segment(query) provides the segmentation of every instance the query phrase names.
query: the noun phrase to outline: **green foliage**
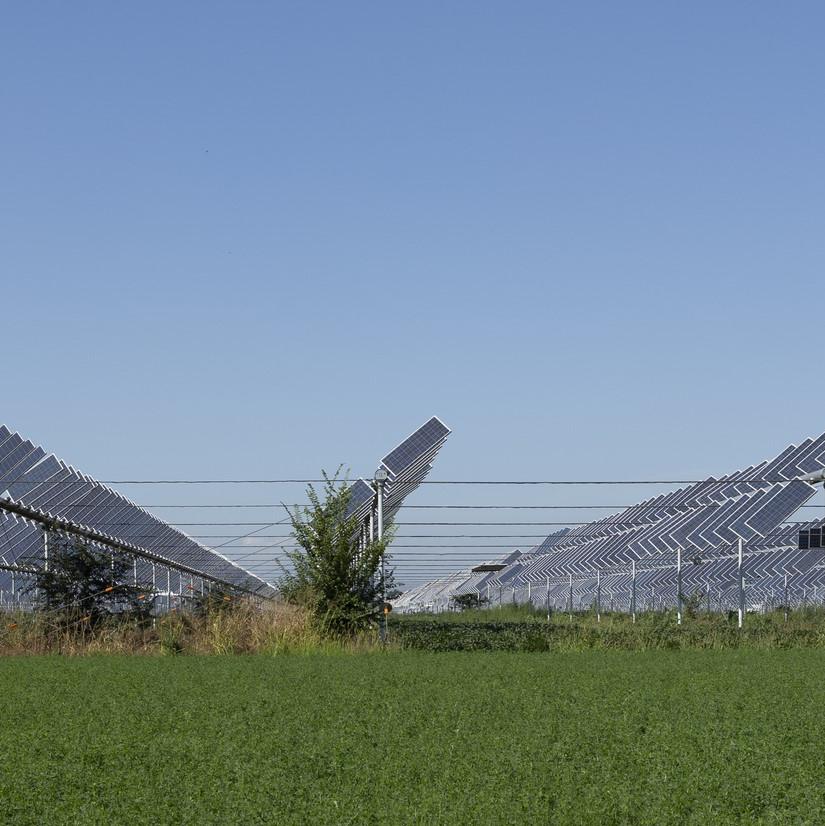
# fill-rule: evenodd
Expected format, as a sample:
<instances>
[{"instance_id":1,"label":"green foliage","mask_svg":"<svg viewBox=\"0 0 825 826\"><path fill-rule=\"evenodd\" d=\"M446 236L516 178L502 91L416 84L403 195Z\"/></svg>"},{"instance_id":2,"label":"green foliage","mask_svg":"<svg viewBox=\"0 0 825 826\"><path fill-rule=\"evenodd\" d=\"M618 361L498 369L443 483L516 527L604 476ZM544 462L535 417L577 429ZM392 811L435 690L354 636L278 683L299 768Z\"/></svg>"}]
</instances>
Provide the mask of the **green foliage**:
<instances>
[{"instance_id":1,"label":"green foliage","mask_svg":"<svg viewBox=\"0 0 825 826\"><path fill-rule=\"evenodd\" d=\"M153 599L151 589L129 585L127 580L132 570L132 560L121 554L115 554L75 538L51 534L50 539L48 569L41 569L35 575L28 589L35 595L38 608L49 613L52 618L61 622L63 630L95 628L114 615L127 616L144 626L149 621Z\"/></svg>"},{"instance_id":2,"label":"green foliage","mask_svg":"<svg viewBox=\"0 0 825 826\"><path fill-rule=\"evenodd\" d=\"M346 516L351 494L350 486L339 484L340 469L332 478L323 473L325 481L321 494L311 485L307 489L310 506L288 511L298 549L286 553L292 570L285 570L278 587L286 600L309 608L319 626L326 632L338 635L349 636L375 624L380 613L385 585L389 597L394 588L391 571L383 581L381 559L389 541L390 531L386 530L383 542L374 541L359 549L357 520Z\"/></svg>"},{"instance_id":3,"label":"green foliage","mask_svg":"<svg viewBox=\"0 0 825 826\"><path fill-rule=\"evenodd\" d=\"M391 639L403 648L433 651L582 651L595 649L662 650L757 648L825 648L825 611L811 609L793 612L786 623L782 610L765 614L749 614L743 629L738 629L736 615L698 614L677 626L675 611L640 613L635 624L627 614L603 614L599 623L591 612L575 613L571 622L567 614L556 613L548 624L546 615L528 606L506 606L499 608L432 614L397 615L390 620Z\"/></svg>"},{"instance_id":4,"label":"green foliage","mask_svg":"<svg viewBox=\"0 0 825 826\"><path fill-rule=\"evenodd\" d=\"M8 658L0 671L0 735L2 822L23 826L126 823L140 826L167 823L319 824L638 824L817 824L825 822L825 804L819 748L825 737L824 651L741 651L624 652L604 651L564 654L377 654L358 656Z\"/></svg>"}]
</instances>

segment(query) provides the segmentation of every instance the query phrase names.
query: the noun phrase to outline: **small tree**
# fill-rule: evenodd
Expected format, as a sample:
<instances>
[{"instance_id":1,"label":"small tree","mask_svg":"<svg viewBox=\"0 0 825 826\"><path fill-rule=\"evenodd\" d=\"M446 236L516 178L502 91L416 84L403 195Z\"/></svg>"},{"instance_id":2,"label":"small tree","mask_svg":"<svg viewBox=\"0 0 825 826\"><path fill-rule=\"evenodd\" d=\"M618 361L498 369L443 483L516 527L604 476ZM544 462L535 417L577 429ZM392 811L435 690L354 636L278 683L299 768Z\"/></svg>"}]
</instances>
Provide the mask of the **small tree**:
<instances>
[{"instance_id":1,"label":"small tree","mask_svg":"<svg viewBox=\"0 0 825 826\"><path fill-rule=\"evenodd\" d=\"M482 597L473 591L468 593L455 595L451 597L452 604L460 611L476 609L480 608L488 603L487 597Z\"/></svg>"},{"instance_id":2,"label":"small tree","mask_svg":"<svg viewBox=\"0 0 825 826\"><path fill-rule=\"evenodd\" d=\"M93 628L110 615L127 613L139 620L146 620L150 615L154 596L151 589L125 584L133 562L126 557L71 537L62 537L52 534L48 567L37 571L28 590L35 592L37 606L69 624L81 621Z\"/></svg>"},{"instance_id":3,"label":"small tree","mask_svg":"<svg viewBox=\"0 0 825 826\"><path fill-rule=\"evenodd\" d=\"M388 545L390 531L386 531L383 541L367 542L364 547L359 547L359 522L355 517L347 516L351 493L349 486L339 484L340 468L333 478L324 473L324 486L320 495L311 484L307 490L310 506L288 511L298 549L286 553L292 567L291 572L285 569L279 585L281 593L289 601L303 604L310 609L315 619L324 630L335 634L348 635L374 624L382 608L382 594L394 591L392 572L386 569L382 582L381 559Z\"/></svg>"}]
</instances>

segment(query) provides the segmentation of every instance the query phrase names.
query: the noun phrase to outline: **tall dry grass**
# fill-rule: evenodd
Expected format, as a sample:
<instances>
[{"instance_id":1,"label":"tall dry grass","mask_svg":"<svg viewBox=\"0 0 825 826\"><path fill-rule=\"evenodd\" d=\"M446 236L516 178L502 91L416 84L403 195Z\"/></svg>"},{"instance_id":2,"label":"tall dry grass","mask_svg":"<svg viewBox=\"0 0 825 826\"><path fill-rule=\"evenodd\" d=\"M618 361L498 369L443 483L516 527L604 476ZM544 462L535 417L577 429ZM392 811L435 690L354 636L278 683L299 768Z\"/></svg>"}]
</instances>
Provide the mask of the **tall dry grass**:
<instances>
[{"instance_id":1,"label":"tall dry grass","mask_svg":"<svg viewBox=\"0 0 825 826\"><path fill-rule=\"evenodd\" d=\"M177 611L158 617L151 625L141 628L134 621L115 618L93 629L83 622L67 623L42 613L5 613L0 616L0 655L49 654L81 655L92 654L266 654L272 655L326 652L364 651L378 647L377 634L365 634L356 639L340 640L325 637L313 623L309 612L300 607L283 603L269 603L259 606L249 602L241 602L232 608L201 615Z\"/></svg>"}]
</instances>

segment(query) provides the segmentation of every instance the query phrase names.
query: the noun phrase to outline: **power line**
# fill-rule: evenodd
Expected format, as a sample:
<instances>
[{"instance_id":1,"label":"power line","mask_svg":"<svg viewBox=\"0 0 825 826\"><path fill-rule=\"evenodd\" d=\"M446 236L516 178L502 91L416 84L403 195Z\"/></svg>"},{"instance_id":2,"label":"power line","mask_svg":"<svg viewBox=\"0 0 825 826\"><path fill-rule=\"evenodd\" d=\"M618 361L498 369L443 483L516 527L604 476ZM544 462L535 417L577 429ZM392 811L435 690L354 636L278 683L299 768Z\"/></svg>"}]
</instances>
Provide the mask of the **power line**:
<instances>
[{"instance_id":1,"label":"power line","mask_svg":"<svg viewBox=\"0 0 825 826\"><path fill-rule=\"evenodd\" d=\"M720 480L696 479L659 479L539 480L420 480L417 485L470 486L583 486L634 485L687 485L704 484L728 485L733 483L770 484L788 483L795 479L747 477L737 478L732 477ZM284 479L139 479L103 480L100 484L111 485L218 485L241 484L323 484L329 481L335 484L352 484L351 480L335 480L286 478ZM66 484L77 485L78 479L54 480L51 485ZM44 481L26 480L14 480L16 484L41 485Z\"/></svg>"}]
</instances>

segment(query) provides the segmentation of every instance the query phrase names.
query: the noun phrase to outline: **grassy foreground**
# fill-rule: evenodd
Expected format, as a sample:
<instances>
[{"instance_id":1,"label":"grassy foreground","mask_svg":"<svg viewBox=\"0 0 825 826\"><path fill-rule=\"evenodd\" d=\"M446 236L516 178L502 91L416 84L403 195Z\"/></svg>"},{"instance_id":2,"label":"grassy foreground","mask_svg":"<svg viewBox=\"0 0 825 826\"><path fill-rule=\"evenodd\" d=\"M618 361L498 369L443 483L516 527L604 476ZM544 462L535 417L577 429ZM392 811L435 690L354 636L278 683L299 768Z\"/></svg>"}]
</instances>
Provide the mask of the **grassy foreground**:
<instances>
[{"instance_id":1,"label":"grassy foreground","mask_svg":"<svg viewBox=\"0 0 825 826\"><path fill-rule=\"evenodd\" d=\"M825 822L825 792L821 780L821 747L825 739L825 651L667 651L594 651L556 654L445 654L407 653L224 657L16 657L0 660L0 820L14 824L99 823L268 823L287 824L470 823L695 824Z\"/></svg>"}]
</instances>

